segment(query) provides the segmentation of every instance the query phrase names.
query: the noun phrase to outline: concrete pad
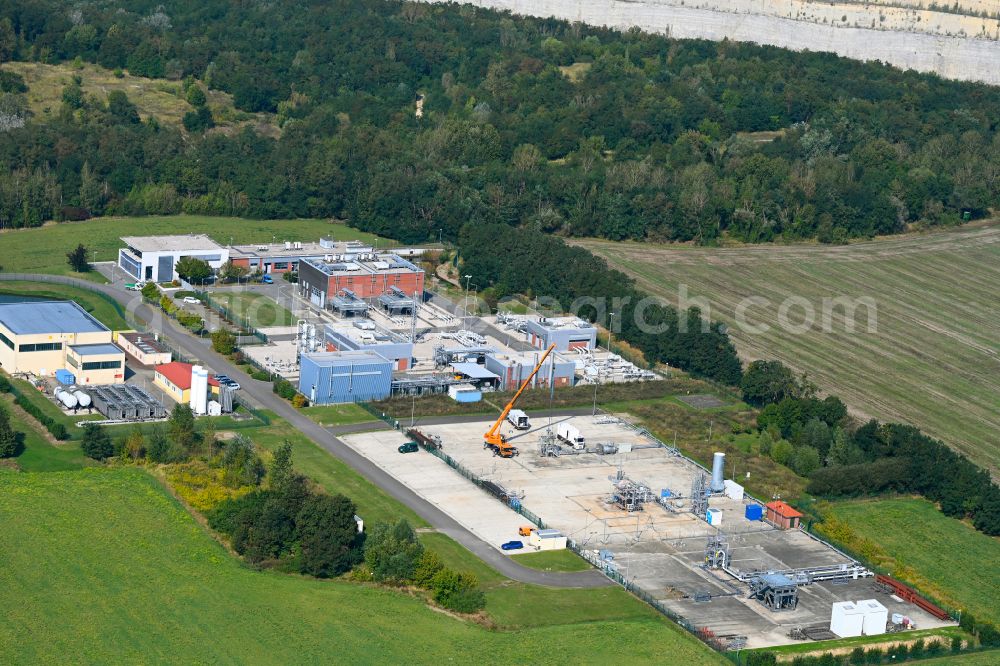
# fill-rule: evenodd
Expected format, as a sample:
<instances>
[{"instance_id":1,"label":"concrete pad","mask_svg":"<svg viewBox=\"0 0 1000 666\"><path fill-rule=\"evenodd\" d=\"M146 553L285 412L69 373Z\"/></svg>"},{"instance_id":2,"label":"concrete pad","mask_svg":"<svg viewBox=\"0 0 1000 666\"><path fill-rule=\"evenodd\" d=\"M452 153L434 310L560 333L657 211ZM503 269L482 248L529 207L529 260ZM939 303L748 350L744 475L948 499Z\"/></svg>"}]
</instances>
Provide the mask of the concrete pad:
<instances>
[{"instance_id":1,"label":"concrete pad","mask_svg":"<svg viewBox=\"0 0 1000 666\"><path fill-rule=\"evenodd\" d=\"M398 453L397 446L409 440L399 431L378 431L344 436L341 440L374 462L392 476L441 509L482 539L498 548L502 543L519 538L518 527L527 523L524 518L487 494L466 478L458 474L439 458L423 450L407 454Z\"/></svg>"}]
</instances>

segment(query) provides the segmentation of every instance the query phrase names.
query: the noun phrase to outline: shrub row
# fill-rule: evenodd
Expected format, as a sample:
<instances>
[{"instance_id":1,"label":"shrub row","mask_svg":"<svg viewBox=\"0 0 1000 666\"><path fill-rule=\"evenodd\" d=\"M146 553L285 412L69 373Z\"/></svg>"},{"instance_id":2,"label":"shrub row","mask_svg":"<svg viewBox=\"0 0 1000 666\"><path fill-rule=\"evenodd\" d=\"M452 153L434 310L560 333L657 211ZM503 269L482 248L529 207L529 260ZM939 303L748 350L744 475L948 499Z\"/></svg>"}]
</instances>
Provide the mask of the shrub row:
<instances>
[{"instance_id":1,"label":"shrub row","mask_svg":"<svg viewBox=\"0 0 1000 666\"><path fill-rule=\"evenodd\" d=\"M0 392L11 393L15 396L15 403L40 423L58 440L66 440L70 438L69 432L63 424L44 414L39 407L30 401L5 377L0 376Z\"/></svg>"}]
</instances>

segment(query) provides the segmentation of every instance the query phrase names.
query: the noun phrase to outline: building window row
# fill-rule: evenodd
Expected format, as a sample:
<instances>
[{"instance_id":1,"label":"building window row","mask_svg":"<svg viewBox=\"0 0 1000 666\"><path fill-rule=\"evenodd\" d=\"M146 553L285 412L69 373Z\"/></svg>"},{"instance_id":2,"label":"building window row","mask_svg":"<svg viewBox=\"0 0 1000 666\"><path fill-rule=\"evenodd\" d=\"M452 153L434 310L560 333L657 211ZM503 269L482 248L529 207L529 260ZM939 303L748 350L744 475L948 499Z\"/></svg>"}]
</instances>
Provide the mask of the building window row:
<instances>
[{"instance_id":1,"label":"building window row","mask_svg":"<svg viewBox=\"0 0 1000 666\"><path fill-rule=\"evenodd\" d=\"M2 333L0 333L0 341L7 345L10 349L15 350L15 346L13 342L7 337Z\"/></svg>"},{"instance_id":2,"label":"building window row","mask_svg":"<svg viewBox=\"0 0 1000 666\"><path fill-rule=\"evenodd\" d=\"M122 362L117 360L115 361L108 361L86 362L82 363L82 369L86 370L117 369L121 368Z\"/></svg>"},{"instance_id":3,"label":"building window row","mask_svg":"<svg viewBox=\"0 0 1000 666\"><path fill-rule=\"evenodd\" d=\"M31 352L54 351L62 349L62 342L57 343L42 343L20 344L18 348L18 352Z\"/></svg>"}]
</instances>

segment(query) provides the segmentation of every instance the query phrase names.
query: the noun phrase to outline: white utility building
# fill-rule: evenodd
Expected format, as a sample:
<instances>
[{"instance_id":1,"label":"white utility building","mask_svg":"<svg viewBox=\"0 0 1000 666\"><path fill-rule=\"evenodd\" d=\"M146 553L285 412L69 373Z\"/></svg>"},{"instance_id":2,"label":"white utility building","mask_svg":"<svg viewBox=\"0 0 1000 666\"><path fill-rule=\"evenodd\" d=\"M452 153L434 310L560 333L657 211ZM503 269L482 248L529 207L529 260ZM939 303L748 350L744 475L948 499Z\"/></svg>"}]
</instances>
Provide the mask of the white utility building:
<instances>
[{"instance_id":1,"label":"white utility building","mask_svg":"<svg viewBox=\"0 0 1000 666\"><path fill-rule=\"evenodd\" d=\"M863 633L867 636L885 634L888 620L888 609L878 601L874 599L860 601L856 604L864 610Z\"/></svg>"},{"instance_id":2,"label":"white utility building","mask_svg":"<svg viewBox=\"0 0 1000 666\"><path fill-rule=\"evenodd\" d=\"M204 234L192 235L128 237L120 238L127 246L119 249L118 264L121 269L136 280L153 281L163 283L172 281L178 278L175 267L180 258L193 257L207 262L216 271L229 260L229 248L220 245Z\"/></svg>"},{"instance_id":3,"label":"white utility building","mask_svg":"<svg viewBox=\"0 0 1000 666\"><path fill-rule=\"evenodd\" d=\"M855 602L849 601L832 603L830 631L840 637L857 637L862 635L864 626L865 610Z\"/></svg>"}]
</instances>

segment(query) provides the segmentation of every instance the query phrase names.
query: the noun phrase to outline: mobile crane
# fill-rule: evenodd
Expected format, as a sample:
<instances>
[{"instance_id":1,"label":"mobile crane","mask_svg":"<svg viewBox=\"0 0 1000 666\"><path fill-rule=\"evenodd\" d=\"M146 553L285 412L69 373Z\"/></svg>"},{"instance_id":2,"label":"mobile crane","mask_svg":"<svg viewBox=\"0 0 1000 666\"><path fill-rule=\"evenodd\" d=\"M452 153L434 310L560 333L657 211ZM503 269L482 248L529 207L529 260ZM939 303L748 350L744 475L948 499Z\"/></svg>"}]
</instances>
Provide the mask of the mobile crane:
<instances>
[{"instance_id":1,"label":"mobile crane","mask_svg":"<svg viewBox=\"0 0 1000 666\"><path fill-rule=\"evenodd\" d=\"M494 454L504 458L508 458L519 455L518 448L508 443L506 436L500 433L500 428L522 393L529 385L547 358L555 347L552 343L547 349L528 377L524 380L516 393L506 405L498 418L484 436L484 447L492 450Z\"/></svg>"}]
</instances>

